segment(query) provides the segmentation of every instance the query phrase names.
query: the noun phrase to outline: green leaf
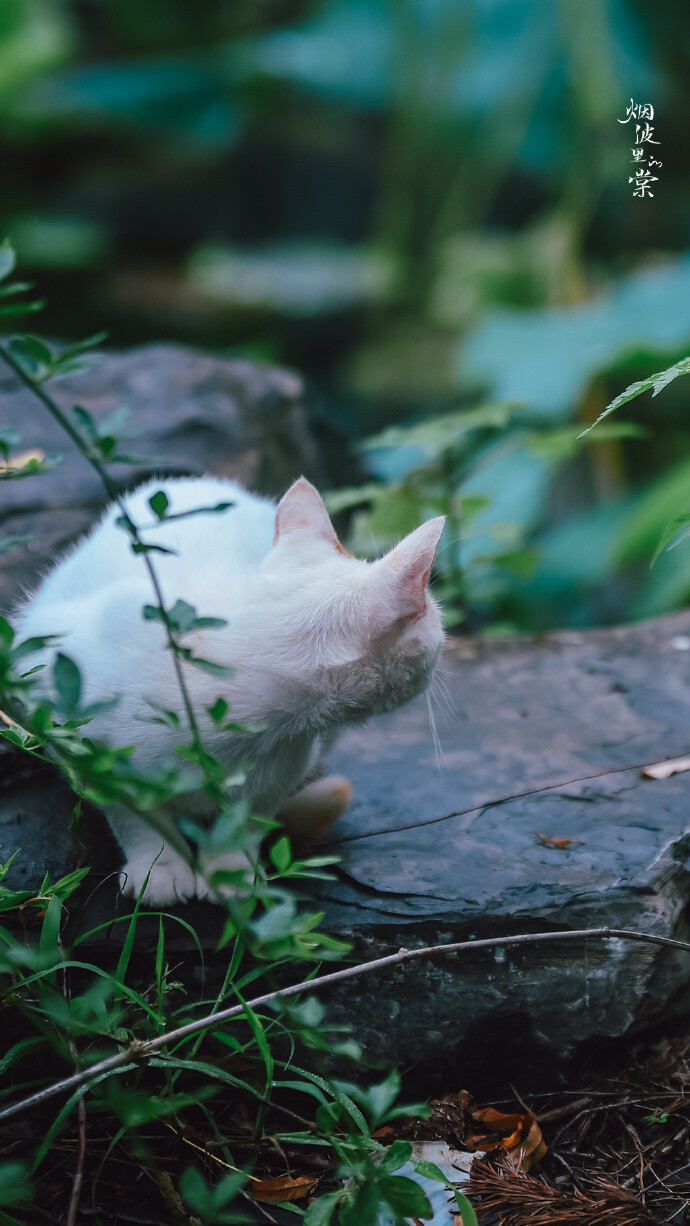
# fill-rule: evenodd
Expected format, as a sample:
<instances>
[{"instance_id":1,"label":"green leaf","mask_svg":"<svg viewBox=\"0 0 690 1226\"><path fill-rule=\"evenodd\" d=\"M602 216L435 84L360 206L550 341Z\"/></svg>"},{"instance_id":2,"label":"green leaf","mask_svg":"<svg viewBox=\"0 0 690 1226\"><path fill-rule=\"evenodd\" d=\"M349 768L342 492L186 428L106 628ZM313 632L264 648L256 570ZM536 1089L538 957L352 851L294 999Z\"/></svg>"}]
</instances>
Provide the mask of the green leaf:
<instances>
[{"instance_id":1,"label":"green leaf","mask_svg":"<svg viewBox=\"0 0 690 1226\"><path fill-rule=\"evenodd\" d=\"M34 288L34 283L28 282L13 282L4 286L0 286L0 299L13 296L22 293L26 292Z\"/></svg>"},{"instance_id":2,"label":"green leaf","mask_svg":"<svg viewBox=\"0 0 690 1226\"><path fill-rule=\"evenodd\" d=\"M222 723L229 710L229 705L225 699L219 697L211 706L207 707L207 711L213 723L217 725Z\"/></svg>"},{"instance_id":3,"label":"green leaf","mask_svg":"<svg viewBox=\"0 0 690 1226\"><path fill-rule=\"evenodd\" d=\"M180 1190L181 1194L190 1207L204 1217L208 1216L212 1209L212 1200L211 1193L201 1172L191 1167L183 1171L180 1181Z\"/></svg>"},{"instance_id":4,"label":"green leaf","mask_svg":"<svg viewBox=\"0 0 690 1226\"><path fill-rule=\"evenodd\" d=\"M344 487L324 494L324 502L330 514L334 515L343 510L356 506L375 501L385 493L387 487L380 483L369 483L354 487Z\"/></svg>"},{"instance_id":5,"label":"green leaf","mask_svg":"<svg viewBox=\"0 0 690 1226\"><path fill-rule=\"evenodd\" d=\"M653 388L654 397L670 383L680 376L690 374L690 355L665 370L658 372L630 385L605 408L592 425L585 430L580 437L587 434L597 426L601 421L626 403Z\"/></svg>"},{"instance_id":6,"label":"green leaf","mask_svg":"<svg viewBox=\"0 0 690 1226\"><path fill-rule=\"evenodd\" d=\"M49 349L36 337L28 335L11 338L7 345L8 351L25 373L31 380L40 382L48 376L52 368L52 355Z\"/></svg>"},{"instance_id":7,"label":"green leaf","mask_svg":"<svg viewBox=\"0 0 690 1226\"><path fill-rule=\"evenodd\" d=\"M370 1131L362 1113L343 1088L339 1082L329 1082L318 1075L299 1067L293 1065L293 1070L320 1087L335 1098L346 1110L363 1135L368 1136Z\"/></svg>"},{"instance_id":8,"label":"green leaf","mask_svg":"<svg viewBox=\"0 0 690 1226\"><path fill-rule=\"evenodd\" d=\"M387 1173L391 1173L403 1166L410 1159L412 1152L412 1143L401 1140L396 1140L387 1150L380 1164L380 1171Z\"/></svg>"},{"instance_id":9,"label":"green leaf","mask_svg":"<svg viewBox=\"0 0 690 1226\"><path fill-rule=\"evenodd\" d=\"M666 548L670 549L674 548L690 536L690 510L677 516L666 525L650 563L650 569L652 568L660 555Z\"/></svg>"},{"instance_id":10,"label":"green leaf","mask_svg":"<svg viewBox=\"0 0 690 1226\"><path fill-rule=\"evenodd\" d=\"M108 337L108 332L104 330L85 339L74 343L61 350L58 359L60 363L79 356L103 343Z\"/></svg>"},{"instance_id":11,"label":"green leaf","mask_svg":"<svg viewBox=\"0 0 690 1226\"><path fill-rule=\"evenodd\" d=\"M396 1215L407 1217L424 1217L429 1218L433 1216L433 1210L428 1198L418 1183L408 1177L392 1175L384 1175L377 1182L379 1192Z\"/></svg>"},{"instance_id":12,"label":"green leaf","mask_svg":"<svg viewBox=\"0 0 690 1226\"><path fill-rule=\"evenodd\" d=\"M329 1226L335 1209L343 1197L343 1192L335 1191L320 1197L309 1205L303 1218L303 1226Z\"/></svg>"},{"instance_id":13,"label":"green leaf","mask_svg":"<svg viewBox=\"0 0 690 1226\"><path fill-rule=\"evenodd\" d=\"M196 609L186 601L179 598L168 612L168 616L170 620L179 632L183 633L193 628L196 618Z\"/></svg>"},{"instance_id":14,"label":"green leaf","mask_svg":"<svg viewBox=\"0 0 690 1226\"><path fill-rule=\"evenodd\" d=\"M190 655L187 658L190 662L202 670L214 676L229 677L233 676L233 670L231 667L206 659Z\"/></svg>"},{"instance_id":15,"label":"green leaf","mask_svg":"<svg viewBox=\"0 0 690 1226\"><path fill-rule=\"evenodd\" d=\"M274 941L290 934L293 929L293 924L296 917L296 903L291 897L267 910L257 920L252 923L252 929L258 941L264 943Z\"/></svg>"},{"instance_id":16,"label":"green leaf","mask_svg":"<svg viewBox=\"0 0 690 1226\"><path fill-rule=\"evenodd\" d=\"M182 519L203 514L214 514L221 513L235 506L234 502L222 502L214 505L192 508L187 511L174 513L165 517L166 522Z\"/></svg>"},{"instance_id":17,"label":"green leaf","mask_svg":"<svg viewBox=\"0 0 690 1226\"><path fill-rule=\"evenodd\" d=\"M289 837L283 835L273 846L270 850L269 855L272 862L279 873L284 873L290 866L292 859Z\"/></svg>"},{"instance_id":18,"label":"green leaf","mask_svg":"<svg viewBox=\"0 0 690 1226\"><path fill-rule=\"evenodd\" d=\"M654 480L640 493L616 535L614 550L615 564L626 565L646 555L651 556L667 526L680 512L681 508L688 505L688 491L690 487L690 461L683 459L668 468Z\"/></svg>"},{"instance_id":19,"label":"green leaf","mask_svg":"<svg viewBox=\"0 0 690 1226\"><path fill-rule=\"evenodd\" d=\"M0 427L0 454L6 460L12 451L20 444L21 438L18 432L12 427L7 426L5 427Z\"/></svg>"},{"instance_id":20,"label":"green leaf","mask_svg":"<svg viewBox=\"0 0 690 1226\"><path fill-rule=\"evenodd\" d=\"M353 1088L352 1093L364 1110L370 1113L372 1128L378 1126L384 1119L393 1105L400 1091L400 1074L394 1069L384 1080L361 1090Z\"/></svg>"},{"instance_id":21,"label":"green leaf","mask_svg":"<svg viewBox=\"0 0 690 1226\"><path fill-rule=\"evenodd\" d=\"M416 1172L425 1178L434 1180L446 1186L450 1185L447 1177L436 1164L427 1160L414 1158L412 1160Z\"/></svg>"},{"instance_id":22,"label":"green leaf","mask_svg":"<svg viewBox=\"0 0 690 1226\"><path fill-rule=\"evenodd\" d=\"M113 979L114 984L121 988L125 987L125 979L133 951L136 932L143 895L150 877L151 868L146 876L144 884L137 897L129 922L122 948Z\"/></svg>"},{"instance_id":23,"label":"green leaf","mask_svg":"<svg viewBox=\"0 0 690 1226\"><path fill-rule=\"evenodd\" d=\"M454 501L454 512L462 522L463 528L481 512L491 505L491 498L480 495L460 495Z\"/></svg>"},{"instance_id":24,"label":"green leaf","mask_svg":"<svg viewBox=\"0 0 690 1226\"><path fill-rule=\"evenodd\" d=\"M0 1164L0 1206L11 1206L31 1198L33 1189L28 1177L27 1167L21 1162L8 1161Z\"/></svg>"},{"instance_id":25,"label":"green leaf","mask_svg":"<svg viewBox=\"0 0 690 1226\"><path fill-rule=\"evenodd\" d=\"M157 944L155 962L155 980L160 998L163 988L164 951L165 947L165 934L162 916L159 913L159 927Z\"/></svg>"},{"instance_id":26,"label":"green leaf","mask_svg":"<svg viewBox=\"0 0 690 1226\"><path fill-rule=\"evenodd\" d=\"M0 317L25 315L41 311L45 305L45 300L37 300L29 302L21 302L0 304Z\"/></svg>"},{"instance_id":27,"label":"green leaf","mask_svg":"<svg viewBox=\"0 0 690 1226\"><path fill-rule=\"evenodd\" d=\"M358 1188L354 1197L346 1201L339 1210L339 1226L377 1226L380 1203L377 1188L372 1182L368 1182Z\"/></svg>"},{"instance_id":28,"label":"green leaf","mask_svg":"<svg viewBox=\"0 0 690 1226\"><path fill-rule=\"evenodd\" d=\"M4 1076L16 1063L24 1055L41 1047L43 1043L43 1039L41 1035L31 1035L19 1040L9 1049L4 1054L0 1059L0 1076Z\"/></svg>"},{"instance_id":29,"label":"green leaf","mask_svg":"<svg viewBox=\"0 0 690 1226\"><path fill-rule=\"evenodd\" d=\"M148 501L150 506L158 520L163 520L167 509L169 505L169 501L163 490L158 490Z\"/></svg>"},{"instance_id":30,"label":"green leaf","mask_svg":"<svg viewBox=\"0 0 690 1226\"><path fill-rule=\"evenodd\" d=\"M91 870L86 866L68 873L53 884L49 886L47 892L52 896L56 896L63 901L70 897L76 890Z\"/></svg>"},{"instance_id":31,"label":"green leaf","mask_svg":"<svg viewBox=\"0 0 690 1226\"><path fill-rule=\"evenodd\" d=\"M16 265L16 256L10 238L5 238L0 246L0 280L5 279L14 269Z\"/></svg>"},{"instance_id":32,"label":"green leaf","mask_svg":"<svg viewBox=\"0 0 690 1226\"><path fill-rule=\"evenodd\" d=\"M0 912L3 912L15 909L28 899L34 896L32 891L17 891L11 890L4 886L0 886ZM2 734L4 739L9 739L6 734Z\"/></svg>"},{"instance_id":33,"label":"green leaf","mask_svg":"<svg viewBox=\"0 0 690 1226\"><path fill-rule=\"evenodd\" d=\"M54 966L60 959L60 929L62 914L62 904L60 898L54 894L49 900L43 920L39 942L39 954L41 965L45 967ZM49 982L55 983L57 974L54 970L47 978Z\"/></svg>"},{"instance_id":34,"label":"green leaf","mask_svg":"<svg viewBox=\"0 0 690 1226\"><path fill-rule=\"evenodd\" d=\"M80 405L75 405L72 410L77 422L86 432L90 440L94 442L97 440L99 434L98 427L91 413Z\"/></svg>"},{"instance_id":35,"label":"green leaf","mask_svg":"<svg viewBox=\"0 0 690 1226\"><path fill-rule=\"evenodd\" d=\"M53 669L53 682L60 701L61 711L65 714L72 715L78 708L81 691L81 675L78 667L72 659L62 653L57 653Z\"/></svg>"},{"instance_id":36,"label":"green leaf","mask_svg":"<svg viewBox=\"0 0 690 1226\"><path fill-rule=\"evenodd\" d=\"M486 560L517 575L528 577L533 573L540 559L540 551L536 549L524 549L505 552L501 554L493 555Z\"/></svg>"},{"instance_id":37,"label":"green leaf","mask_svg":"<svg viewBox=\"0 0 690 1226\"><path fill-rule=\"evenodd\" d=\"M134 541L131 545L132 552L136 554L145 554L153 552L166 555L171 555L175 556L177 551L157 545L138 541Z\"/></svg>"},{"instance_id":38,"label":"green leaf","mask_svg":"<svg viewBox=\"0 0 690 1226\"><path fill-rule=\"evenodd\" d=\"M462 1220L463 1226L478 1226L478 1221L476 1213L469 1199L455 1188L453 1188L453 1192L459 1211Z\"/></svg>"},{"instance_id":39,"label":"green leaf","mask_svg":"<svg viewBox=\"0 0 690 1226\"><path fill-rule=\"evenodd\" d=\"M640 424L629 422L612 422L600 427L594 436L589 432L583 433L579 426L569 426L554 430L543 431L531 435L526 441L528 448L533 454L556 460L564 460L576 454L583 445L591 445L601 442L631 438L640 439L649 437L649 430Z\"/></svg>"},{"instance_id":40,"label":"green leaf","mask_svg":"<svg viewBox=\"0 0 690 1226\"><path fill-rule=\"evenodd\" d=\"M98 422L100 437L108 437L112 436L115 440L120 440L132 434L128 429L131 414L128 406L120 406L107 416Z\"/></svg>"},{"instance_id":41,"label":"green leaf","mask_svg":"<svg viewBox=\"0 0 690 1226\"><path fill-rule=\"evenodd\" d=\"M359 446L364 452L380 448L397 448L402 446L418 448L429 459L435 459L450 449L466 443L472 431L504 429L519 404L508 402L481 405L472 409L466 409L434 417L410 426L392 426L377 435L367 438Z\"/></svg>"},{"instance_id":42,"label":"green leaf","mask_svg":"<svg viewBox=\"0 0 690 1226\"><path fill-rule=\"evenodd\" d=\"M204 1086L197 1088L194 1092L160 1097L151 1094L149 1090L141 1090L128 1086L122 1086L116 1079L107 1084L104 1096L109 1107L127 1128L135 1129L150 1122L164 1117L203 1100L217 1093L217 1086Z\"/></svg>"},{"instance_id":43,"label":"green leaf","mask_svg":"<svg viewBox=\"0 0 690 1226\"><path fill-rule=\"evenodd\" d=\"M146 699L147 705L158 712L158 716L150 718L149 722L156 723L171 727L177 729L180 727L180 717L178 713L173 710L166 708L150 699ZM155 606L149 606L151 609Z\"/></svg>"}]
</instances>

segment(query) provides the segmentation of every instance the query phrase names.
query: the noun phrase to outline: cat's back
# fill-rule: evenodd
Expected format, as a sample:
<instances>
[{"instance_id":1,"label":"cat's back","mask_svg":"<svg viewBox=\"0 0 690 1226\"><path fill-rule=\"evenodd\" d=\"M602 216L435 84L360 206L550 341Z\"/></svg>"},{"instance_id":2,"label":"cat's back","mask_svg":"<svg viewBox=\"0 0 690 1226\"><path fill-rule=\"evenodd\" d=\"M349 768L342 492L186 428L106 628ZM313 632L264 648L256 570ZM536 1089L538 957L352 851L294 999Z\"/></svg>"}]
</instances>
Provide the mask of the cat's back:
<instances>
[{"instance_id":1,"label":"cat's back","mask_svg":"<svg viewBox=\"0 0 690 1226\"><path fill-rule=\"evenodd\" d=\"M161 489L168 501L163 521L142 532L144 540L175 551L169 555L159 554L156 558L157 568L173 573L181 568L174 563L176 558L182 560L182 565L211 565L232 571L255 568L270 549L273 537L275 518L275 503L249 492L236 483L211 477L171 479L149 482L127 498L127 506L136 525L151 524L155 518L148 503L152 496Z\"/></svg>"},{"instance_id":2,"label":"cat's back","mask_svg":"<svg viewBox=\"0 0 690 1226\"><path fill-rule=\"evenodd\" d=\"M151 555L162 582L170 594L182 589L193 592L197 577L212 572L217 575L232 576L255 570L272 545L276 505L227 480L206 478L156 478L123 498L128 512L144 542L155 547ZM118 521L122 513L118 507L111 507L98 525L59 562L24 609L19 620L24 622L31 608L85 602L115 586L151 587L142 559L131 550L129 533ZM150 505L150 499L161 490L168 501L160 521Z\"/></svg>"}]
</instances>

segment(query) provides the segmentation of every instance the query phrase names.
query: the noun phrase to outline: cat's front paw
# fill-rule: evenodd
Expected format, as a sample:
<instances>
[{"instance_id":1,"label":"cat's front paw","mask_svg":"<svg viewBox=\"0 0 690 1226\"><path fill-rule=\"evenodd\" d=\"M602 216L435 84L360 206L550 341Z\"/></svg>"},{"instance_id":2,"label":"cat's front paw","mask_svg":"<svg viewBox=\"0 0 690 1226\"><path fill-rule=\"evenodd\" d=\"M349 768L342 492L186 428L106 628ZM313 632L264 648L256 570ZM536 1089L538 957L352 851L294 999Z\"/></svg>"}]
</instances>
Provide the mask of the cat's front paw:
<instances>
[{"instance_id":1,"label":"cat's front paw","mask_svg":"<svg viewBox=\"0 0 690 1226\"><path fill-rule=\"evenodd\" d=\"M143 857L130 859L124 866L121 876L121 891L124 897L137 899L143 889L142 902L149 907L167 906L187 902L194 898L201 898L207 895L208 888L203 878L193 872L192 868L176 853L166 852L153 865Z\"/></svg>"}]
</instances>

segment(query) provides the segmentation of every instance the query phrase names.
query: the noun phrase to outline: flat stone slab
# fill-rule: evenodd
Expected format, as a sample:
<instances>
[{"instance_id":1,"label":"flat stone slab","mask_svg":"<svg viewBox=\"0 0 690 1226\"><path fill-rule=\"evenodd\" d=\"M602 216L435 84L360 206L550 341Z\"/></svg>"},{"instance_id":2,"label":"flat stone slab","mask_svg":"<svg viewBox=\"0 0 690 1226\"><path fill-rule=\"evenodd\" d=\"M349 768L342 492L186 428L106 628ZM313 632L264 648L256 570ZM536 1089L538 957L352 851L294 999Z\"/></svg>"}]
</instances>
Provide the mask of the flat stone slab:
<instances>
[{"instance_id":1,"label":"flat stone slab","mask_svg":"<svg viewBox=\"0 0 690 1226\"><path fill-rule=\"evenodd\" d=\"M690 774L657 781L642 778L642 766L687 753L690 743L690 616L685 614L621 628L505 641L451 639L442 660L434 745L426 698L343 735L326 766L351 776L355 799L326 846L343 857L332 881L312 885L325 911L324 928L353 940L360 960L412 946L533 931L608 926L690 938ZM350 1023L369 1054L416 1068L429 1092L447 1086L450 1074L472 1089L474 1076L484 1092L520 1075L522 1086L552 1085L583 1045L623 1035L690 1008L688 955L650 945L589 940L470 955L435 955L348 982L326 998L330 1020ZM117 865L117 852L95 813L81 829L89 845L83 851L66 832L73 801L66 786L47 778L43 784L14 756L0 795L0 841L5 855L22 843L14 884L33 879L48 862L54 875L84 861L94 864L88 904L72 912L82 931L127 912L112 878L91 892ZM218 913L206 903L179 909L214 946ZM169 933L168 948L194 956L190 939L179 925ZM100 932L96 943L105 948L121 941L122 924ZM156 943L157 921L140 931L141 949ZM563 848L544 842L541 837L574 840Z\"/></svg>"},{"instance_id":2,"label":"flat stone slab","mask_svg":"<svg viewBox=\"0 0 690 1226\"><path fill-rule=\"evenodd\" d=\"M690 774L679 774L659 782L642 777L641 767L689 752L690 739L690 617L686 614L622 628L506 641L450 640L442 665L434 742L426 700L343 735L327 767L350 774L355 802L333 833L330 849L342 856L336 881L319 886L328 930L354 939L359 953L371 958L398 948L557 928L622 927L689 939L687 912L690 894ZM356 1020L356 1033L371 1054L418 1066L440 1087L452 1069L469 1088L477 1062L497 1078L524 1076L528 1082L549 1084L587 1042L616 1037L689 1009L690 956L639 943L590 941L415 960L374 977L352 980L328 999L331 1018ZM562 848L545 842L540 836L574 841Z\"/></svg>"},{"instance_id":3,"label":"flat stone slab","mask_svg":"<svg viewBox=\"0 0 690 1226\"><path fill-rule=\"evenodd\" d=\"M690 617L684 615L611 630L555 634L535 640L449 641L439 675L440 685L430 699L439 743L434 745L426 697L341 737L327 768L348 773L354 785L354 806L339 822L331 843L342 857L341 883L331 897L334 907L365 907L372 917L393 915L405 923L430 915L539 915L606 892L623 882L650 887L690 818L690 775L676 775L663 782L640 779L642 766L690 752ZM538 835L574 841L564 849L545 844Z\"/></svg>"}]
</instances>

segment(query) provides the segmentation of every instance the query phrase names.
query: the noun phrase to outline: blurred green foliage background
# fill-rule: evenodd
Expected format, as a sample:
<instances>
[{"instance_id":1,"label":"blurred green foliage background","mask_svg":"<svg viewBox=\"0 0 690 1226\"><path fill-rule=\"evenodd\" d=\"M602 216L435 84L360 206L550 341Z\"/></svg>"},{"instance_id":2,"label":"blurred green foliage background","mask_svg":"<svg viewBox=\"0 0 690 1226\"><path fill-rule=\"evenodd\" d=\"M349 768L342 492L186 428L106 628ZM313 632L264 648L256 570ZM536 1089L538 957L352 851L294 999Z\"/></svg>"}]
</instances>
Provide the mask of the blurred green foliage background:
<instances>
[{"instance_id":1,"label":"blurred green foliage background","mask_svg":"<svg viewBox=\"0 0 690 1226\"><path fill-rule=\"evenodd\" d=\"M579 443L576 436L627 383L690 353L690 232L686 125L690 109L690 22L675 0L360 0L2 0L0 7L0 134L2 227L50 303L39 327L49 336L74 338L104 327L119 346L165 337L297 366L320 388L327 410L361 448L367 486L332 495L333 508L351 508L352 539L360 550L381 548L439 508L451 517L441 557L441 587L452 623L496 632L621 621L681 607L690 595L690 542L648 564L666 521L690 507L690 433L686 379L629 406L626 418ZM634 123L620 124L631 98L654 106L654 156L662 161L652 199L632 195Z\"/></svg>"}]
</instances>

